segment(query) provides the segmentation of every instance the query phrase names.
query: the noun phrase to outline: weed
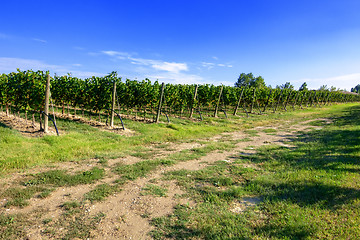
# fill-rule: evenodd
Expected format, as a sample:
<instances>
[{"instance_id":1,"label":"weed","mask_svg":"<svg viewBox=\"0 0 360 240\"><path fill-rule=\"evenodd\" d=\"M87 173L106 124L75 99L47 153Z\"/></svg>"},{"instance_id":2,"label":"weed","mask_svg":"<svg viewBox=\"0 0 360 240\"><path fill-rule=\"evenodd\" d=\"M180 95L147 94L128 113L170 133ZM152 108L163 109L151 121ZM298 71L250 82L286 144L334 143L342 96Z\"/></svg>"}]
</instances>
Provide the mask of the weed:
<instances>
[{"instance_id":1,"label":"weed","mask_svg":"<svg viewBox=\"0 0 360 240\"><path fill-rule=\"evenodd\" d=\"M88 200L92 202L98 201L102 201L104 199L108 196L116 192L120 191L119 187L118 185L114 185L112 186L108 184L102 184L97 186L92 190L84 195L84 200Z\"/></svg>"},{"instance_id":2,"label":"weed","mask_svg":"<svg viewBox=\"0 0 360 240\"><path fill-rule=\"evenodd\" d=\"M88 184L100 179L104 176L105 172L104 169L100 169L96 167L90 170L78 173L74 175L66 174L66 171L60 170L54 170L33 175L33 178L23 183L25 186L40 185L51 185L59 187L64 186L73 186L81 184Z\"/></svg>"},{"instance_id":3,"label":"weed","mask_svg":"<svg viewBox=\"0 0 360 240\"><path fill-rule=\"evenodd\" d=\"M257 133L259 132L256 130L245 130L244 132L250 136L253 137L259 136Z\"/></svg>"},{"instance_id":4,"label":"weed","mask_svg":"<svg viewBox=\"0 0 360 240\"><path fill-rule=\"evenodd\" d=\"M152 195L161 197L165 197L167 192L167 189L161 187L153 184L148 184L141 190L143 190L142 194L145 195Z\"/></svg>"},{"instance_id":5,"label":"weed","mask_svg":"<svg viewBox=\"0 0 360 240\"><path fill-rule=\"evenodd\" d=\"M43 219L42 223L45 225L53 221L53 219L49 218L45 218L47 219Z\"/></svg>"},{"instance_id":6,"label":"weed","mask_svg":"<svg viewBox=\"0 0 360 240\"><path fill-rule=\"evenodd\" d=\"M277 131L277 130L272 128L268 128L263 130L261 130L265 133L276 133Z\"/></svg>"},{"instance_id":7,"label":"weed","mask_svg":"<svg viewBox=\"0 0 360 240\"><path fill-rule=\"evenodd\" d=\"M1 213L0 216L0 239L21 239L25 238L26 234L23 226L30 224L29 222L24 215L8 215Z\"/></svg>"},{"instance_id":8,"label":"weed","mask_svg":"<svg viewBox=\"0 0 360 240\"><path fill-rule=\"evenodd\" d=\"M62 204L62 208L67 211L80 207L81 204L79 202L75 201L70 201L72 202L66 202Z\"/></svg>"},{"instance_id":9,"label":"weed","mask_svg":"<svg viewBox=\"0 0 360 240\"><path fill-rule=\"evenodd\" d=\"M7 189L1 196L7 198L8 200L6 204L5 203L5 207L14 206L20 207L24 207L28 205L28 200L33 197L35 193L41 192L40 195L45 194L45 195L52 190L43 187L35 186L29 186L27 187L16 187Z\"/></svg>"}]
</instances>

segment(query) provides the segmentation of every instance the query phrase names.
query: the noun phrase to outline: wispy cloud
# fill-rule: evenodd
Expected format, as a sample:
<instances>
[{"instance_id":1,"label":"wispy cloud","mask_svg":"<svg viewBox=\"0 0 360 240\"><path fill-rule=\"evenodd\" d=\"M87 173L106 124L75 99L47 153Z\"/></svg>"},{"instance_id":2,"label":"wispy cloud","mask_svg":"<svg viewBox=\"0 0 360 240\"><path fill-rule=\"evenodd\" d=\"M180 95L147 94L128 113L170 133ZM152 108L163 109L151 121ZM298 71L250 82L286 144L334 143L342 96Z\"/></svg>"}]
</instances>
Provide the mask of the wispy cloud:
<instances>
[{"instance_id":1,"label":"wispy cloud","mask_svg":"<svg viewBox=\"0 0 360 240\"><path fill-rule=\"evenodd\" d=\"M214 63L211 62L201 62L201 66L208 69L209 70L215 67L227 67L229 68L234 67L230 64Z\"/></svg>"},{"instance_id":2,"label":"wispy cloud","mask_svg":"<svg viewBox=\"0 0 360 240\"><path fill-rule=\"evenodd\" d=\"M128 53L126 52L122 52L110 50L106 50L108 51L102 51L100 52L111 57L122 60L129 60L130 63L136 65L148 66L152 68L153 70L164 71L177 74L181 72L182 71L188 71L188 66L186 63L170 62L165 61L161 60L133 57L133 54Z\"/></svg>"},{"instance_id":3,"label":"wispy cloud","mask_svg":"<svg viewBox=\"0 0 360 240\"><path fill-rule=\"evenodd\" d=\"M352 73L354 74L350 74L332 77L322 78L309 78L299 79L291 81L289 82L296 84L300 84L300 86L303 82L307 82L308 88L313 89L317 89L321 86L326 85L329 87L333 86L337 88L344 89L348 90L349 91L358 84L360 84L360 73Z\"/></svg>"},{"instance_id":4,"label":"wispy cloud","mask_svg":"<svg viewBox=\"0 0 360 240\"><path fill-rule=\"evenodd\" d=\"M151 79L156 79L160 81L164 81L169 82L175 84L198 84L205 83L205 80L200 76L194 74L178 73L168 72L164 72L166 73L153 74L146 76Z\"/></svg>"},{"instance_id":5,"label":"wispy cloud","mask_svg":"<svg viewBox=\"0 0 360 240\"><path fill-rule=\"evenodd\" d=\"M114 57L121 60L129 59L131 56L132 55L126 52L122 52L109 50L107 51L101 51L101 53L102 53L109 56Z\"/></svg>"},{"instance_id":6,"label":"wispy cloud","mask_svg":"<svg viewBox=\"0 0 360 240\"><path fill-rule=\"evenodd\" d=\"M81 78L85 78L93 76L103 76L106 74L96 72L86 71L82 71L74 70L71 68L64 66L58 65L54 65L46 63L45 62L33 59L11 58L6 58L2 57L1 59L0 57L0 72L6 72L4 73L14 72L18 68L22 70L29 70L31 69L35 71L40 70L47 71L48 69L51 73L55 73L59 75L63 75L68 73L72 73L73 76Z\"/></svg>"},{"instance_id":7,"label":"wispy cloud","mask_svg":"<svg viewBox=\"0 0 360 240\"><path fill-rule=\"evenodd\" d=\"M160 70L176 73L179 73L181 71L187 71L188 69L188 67L186 63L167 62L166 62L160 62L160 63L152 65L153 68Z\"/></svg>"},{"instance_id":8,"label":"wispy cloud","mask_svg":"<svg viewBox=\"0 0 360 240\"><path fill-rule=\"evenodd\" d=\"M42 39L36 38L32 38L33 41L35 41L43 43L47 43L47 41Z\"/></svg>"},{"instance_id":9,"label":"wispy cloud","mask_svg":"<svg viewBox=\"0 0 360 240\"><path fill-rule=\"evenodd\" d=\"M215 64L215 63L206 62L202 62L201 65L201 66L210 70L210 69L214 68Z\"/></svg>"}]
</instances>

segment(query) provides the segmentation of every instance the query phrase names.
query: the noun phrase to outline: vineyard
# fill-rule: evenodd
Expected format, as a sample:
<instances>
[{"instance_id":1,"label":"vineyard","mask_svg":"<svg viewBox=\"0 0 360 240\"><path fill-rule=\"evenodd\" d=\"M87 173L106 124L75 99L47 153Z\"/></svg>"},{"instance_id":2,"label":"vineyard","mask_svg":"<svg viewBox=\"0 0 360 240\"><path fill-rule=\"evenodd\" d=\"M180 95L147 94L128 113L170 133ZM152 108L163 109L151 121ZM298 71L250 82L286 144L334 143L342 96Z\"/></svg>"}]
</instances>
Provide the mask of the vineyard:
<instances>
[{"instance_id":1,"label":"vineyard","mask_svg":"<svg viewBox=\"0 0 360 240\"><path fill-rule=\"evenodd\" d=\"M0 197L0 239L229 239L360 239L360 164L360 117L359 95L336 91L305 90L299 91L284 87L272 88L232 87L228 86L167 84L147 79L140 81L122 79L114 72L106 76L83 79L70 76L50 76L48 72L20 71L0 76ZM54 120L54 124L50 124L46 133L46 121ZM60 136L55 136L56 125ZM121 128L122 118L125 127Z\"/></svg>"},{"instance_id":2,"label":"vineyard","mask_svg":"<svg viewBox=\"0 0 360 240\"><path fill-rule=\"evenodd\" d=\"M148 79L140 81L128 79L124 80L117 76L116 71L104 77L93 77L85 79L81 79L70 75L50 77L50 89L51 95L50 100L54 109L64 114L71 112L75 116L81 110L82 117L97 118L100 122L106 119L106 124L112 111L123 117L152 122L157 122L161 113L169 121L169 116L202 120L206 117L211 117L247 114L260 114L268 112L285 111L292 109L327 105L332 103L360 101L360 96L356 94L348 94L340 91L312 90L297 91L289 88L271 88L267 87L259 88L245 87L217 86L206 84L202 85L168 84L162 84L157 81L152 82ZM35 114L40 122L45 103L45 97L46 79L49 73L41 71L19 71L0 75L0 103L2 111L17 113L22 112L27 120L29 112L35 122Z\"/></svg>"}]
</instances>

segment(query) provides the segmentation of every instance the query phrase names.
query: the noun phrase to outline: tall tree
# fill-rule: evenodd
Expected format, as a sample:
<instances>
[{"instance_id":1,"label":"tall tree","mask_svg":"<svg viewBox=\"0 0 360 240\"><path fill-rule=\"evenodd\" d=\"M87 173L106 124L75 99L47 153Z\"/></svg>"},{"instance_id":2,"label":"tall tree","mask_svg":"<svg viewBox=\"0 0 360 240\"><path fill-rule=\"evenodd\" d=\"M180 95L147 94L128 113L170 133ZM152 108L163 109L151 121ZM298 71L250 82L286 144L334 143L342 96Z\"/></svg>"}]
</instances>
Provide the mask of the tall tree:
<instances>
[{"instance_id":1,"label":"tall tree","mask_svg":"<svg viewBox=\"0 0 360 240\"><path fill-rule=\"evenodd\" d=\"M266 86L263 77L260 76L256 77L251 73L245 74L246 73L241 73L236 83L235 82L235 87L246 87L244 86L251 87L255 87L259 88L264 87Z\"/></svg>"},{"instance_id":2,"label":"tall tree","mask_svg":"<svg viewBox=\"0 0 360 240\"><path fill-rule=\"evenodd\" d=\"M351 92L354 92L359 93L360 89L360 84L357 85L353 88L351 88Z\"/></svg>"}]
</instances>

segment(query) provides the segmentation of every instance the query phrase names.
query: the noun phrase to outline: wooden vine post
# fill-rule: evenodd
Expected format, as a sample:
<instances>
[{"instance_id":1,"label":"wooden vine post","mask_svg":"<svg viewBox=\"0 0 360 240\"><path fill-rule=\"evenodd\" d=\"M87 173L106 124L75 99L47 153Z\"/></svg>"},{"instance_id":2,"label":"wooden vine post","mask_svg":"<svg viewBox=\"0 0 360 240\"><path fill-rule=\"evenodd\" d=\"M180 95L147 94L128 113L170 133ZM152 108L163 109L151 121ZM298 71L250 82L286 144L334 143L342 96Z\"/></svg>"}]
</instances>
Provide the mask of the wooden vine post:
<instances>
[{"instance_id":1,"label":"wooden vine post","mask_svg":"<svg viewBox=\"0 0 360 240\"><path fill-rule=\"evenodd\" d=\"M242 89L239 99L233 114L235 116L239 107L240 107L240 104L242 99L243 93L246 88L246 87Z\"/></svg>"},{"instance_id":2,"label":"wooden vine post","mask_svg":"<svg viewBox=\"0 0 360 240\"><path fill-rule=\"evenodd\" d=\"M165 84L163 83L162 82L161 93L158 107L157 114L156 118L155 123L158 123L160 116L161 112L161 108L164 92Z\"/></svg>"},{"instance_id":3,"label":"wooden vine post","mask_svg":"<svg viewBox=\"0 0 360 240\"><path fill-rule=\"evenodd\" d=\"M252 100L250 108L250 113L252 113L255 101L256 88L255 89L254 87Z\"/></svg>"},{"instance_id":4,"label":"wooden vine post","mask_svg":"<svg viewBox=\"0 0 360 240\"><path fill-rule=\"evenodd\" d=\"M49 132L48 127L48 122L49 108L49 104L50 88L50 76L51 75L47 74L46 79L46 83L45 100L45 107L44 111L45 115L44 120L44 133L48 133Z\"/></svg>"},{"instance_id":5,"label":"wooden vine post","mask_svg":"<svg viewBox=\"0 0 360 240\"><path fill-rule=\"evenodd\" d=\"M198 88L198 85L196 85L195 88L194 96L192 104L190 111L190 114L189 118L192 118L193 112L193 110L194 106L193 106L196 100Z\"/></svg>"},{"instance_id":6,"label":"wooden vine post","mask_svg":"<svg viewBox=\"0 0 360 240\"><path fill-rule=\"evenodd\" d=\"M214 114L214 117L217 117L217 114L221 98L223 90L223 86L221 86L220 92L217 103Z\"/></svg>"},{"instance_id":7,"label":"wooden vine post","mask_svg":"<svg viewBox=\"0 0 360 240\"><path fill-rule=\"evenodd\" d=\"M110 127L114 127L114 111L115 107L116 93L116 81L114 81L113 84L112 100L111 113Z\"/></svg>"}]
</instances>

